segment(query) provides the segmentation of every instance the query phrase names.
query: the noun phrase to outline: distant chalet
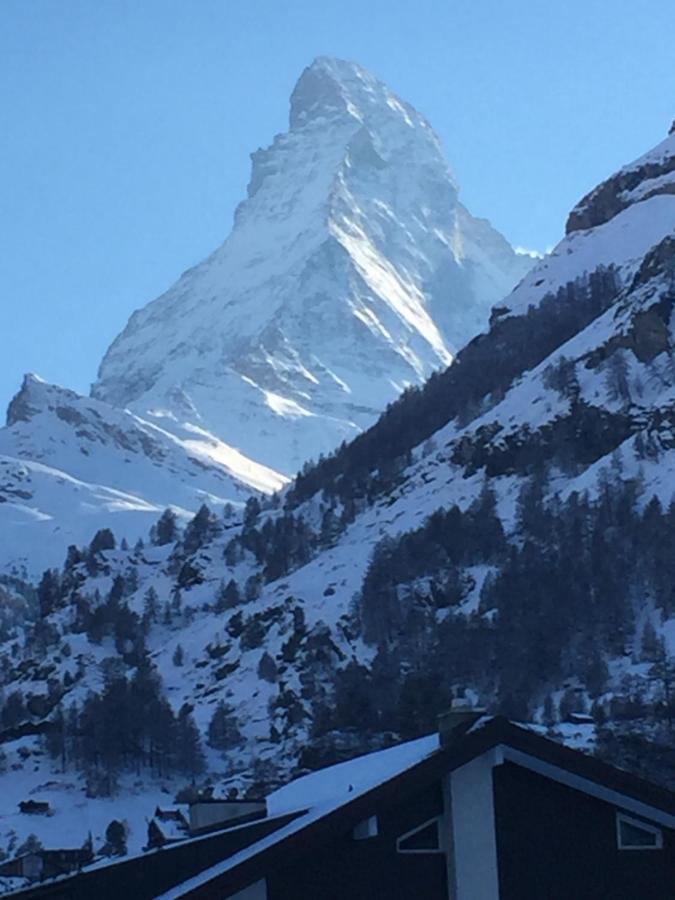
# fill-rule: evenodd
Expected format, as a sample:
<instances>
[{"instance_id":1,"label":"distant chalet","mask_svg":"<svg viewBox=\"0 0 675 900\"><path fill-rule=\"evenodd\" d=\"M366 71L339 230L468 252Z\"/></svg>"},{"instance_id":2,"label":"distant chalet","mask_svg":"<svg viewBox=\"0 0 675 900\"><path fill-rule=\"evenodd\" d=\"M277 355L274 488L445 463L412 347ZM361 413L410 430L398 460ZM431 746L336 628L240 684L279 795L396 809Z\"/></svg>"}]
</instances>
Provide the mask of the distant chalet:
<instances>
[{"instance_id":1,"label":"distant chalet","mask_svg":"<svg viewBox=\"0 0 675 900\"><path fill-rule=\"evenodd\" d=\"M445 719L442 733L387 749L307 775L270 795L260 818L212 826L214 830L142 855L9 895L32 898L116 900L125 896L140 900L443 900L660 900L672 896L675 883L675 794L501 718L472 718L465 715L461 724ZM172 821L158 811L157 820Z\"/></svg>"},{"instance_id":2,"label":"distant chalet","mask_svg":"<svg viewBox=\"0 0 675 900\"><path fill-rule=\"evenodd\" d=\"M42 815L47 815L51 813L51 811L49 803L40 801L29 800L19 802L19 810L21 814Z\"/></svg>"}]
</instances>

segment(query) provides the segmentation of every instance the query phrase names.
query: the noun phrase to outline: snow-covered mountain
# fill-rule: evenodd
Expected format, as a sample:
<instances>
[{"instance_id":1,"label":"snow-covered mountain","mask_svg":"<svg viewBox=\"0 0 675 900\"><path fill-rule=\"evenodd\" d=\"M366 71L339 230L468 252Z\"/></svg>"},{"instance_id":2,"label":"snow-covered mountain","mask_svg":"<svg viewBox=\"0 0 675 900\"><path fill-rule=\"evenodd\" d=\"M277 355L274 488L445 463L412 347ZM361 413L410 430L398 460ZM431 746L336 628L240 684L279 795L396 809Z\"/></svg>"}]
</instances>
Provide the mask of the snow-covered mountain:
<instances>
[{"instance_id":1,"label":"snow-covered mountain","mask_svg":"<svg viewBox=\"0 0 675 900\"><path fill-rule=\"evenodd\" d=\"M138 678L144 647L163 680L163 690L175 714L189 709L204 736L220 701L226 704L205 761L217 792L254 781L262 791L279 776L427 727L451 690L541 721L581 744L611 751L613 760L627 761L640 731L661 741L670 674L675 670L675 506L671 504L675 483L675 193L675 136L606 182L576 208L563 241L494 312L490 328L467 345L449 369L403 397L356 441L305 471L278 501L228 519L200 512L179 540L158 546L72 555L63 571L44 582L38 596L44 614L39 626L0 648L5 695L20 691L3 717L13 726L0 735L11 782L38 799L47 795L65 821L74 798L108 765L124 790L140 765L153 801L158 783L173 792L186 780L177 760L160 778L142 754L130 762L106 744L109 762L101 764L78 739L77 711L69 713L71 726L51 726L74 702L81 711L89 692L119 691L122 678ZM41 826L16 815L0 821L0 844ZM597 726L559 721L592 704ZM92 821L119 803L99 797L92 804ZM622 723L628 722L632 743L621 744ZM641 771L654 762L640 744ZM653 758L664 773L667 753Z\"/></svg>"},{"instance_id":2,"label":"snow-covered mountain","mask_svg":"<svg viewBox=\"0 0 675 900\"><path fill-rule=\"evenodd\" d=\"M48 566L61 565L68 544L86 545L98 529L107 527L134 543L138 537L147 537L148 529L165 507L172 506L181 518L188 519L203 502L220 509L227 502L240 507L253 492L269 493L282 487L284 478L197 429L185 430L180 437L127 412L42 381L29 374L9 407L6 427L0 429L0 562L4 567L37 576Z\"/></svg>"},{"instance_id":3,"label":"snow-covered mountain","mask_svg":"<svg viewBox=\"0 0 675 900\"><path fill-rule=\"evenodd\" d=\"M238 206L231 235L209 258L184 274L166 293L133 315L104 358L92 396L117 406L127 407L171 432L185 424L196 425L264 464L291 476L307 461L358 435L407 386L422 383L433 370L447 366L459 348L487 323L490 307L504 296L532 265L532 258L519 256L486 220L474 218L458 200L458 189L430 124L360 65L321 57L303 72L291 96L289 130L253 155L247 199Z\"/></svg>"},{"instance_id":4,"label":"snow-covered mountain","mask_svg":"<svg viewBox=\"0 0 675 900\"><path fill-rule=\"evenodd\" d=\"M148 520L168 504L192 515L204 499L212 505L245 500L252 490L271 493L308 460L359 434L408 384L416 384L451 360L455 350L485 324L491 304L503 297L533 261L518 255L486 221L473 218L457 200L457 188L432 129L420 115L359 66L321 58L302 74L291 99L290 130L254 154L248 197L238 208L231 236L207 260L185 274L166 294L135 314L105 356L91 401L29 376L10 407L7 427L0 430L0 522L8 533L0 550L0 567L27 567L32 574L61 561L68 543L86 543L97 529L108 525L131 540L147 533Z\"/></svg>"},{"instance_id":5,"label":"snow-covered mountain","mask_svg":"<svg viewBox=\"0 0 675 900\"><path fill-rule=\"evenodd\" d=\"M87 830L85 791L102 794L116 778L133 817L134 848L143 840L138 790L154 802L160 788L173 793L195 774L172 746L172 735L189 733L190 715L204 737L221 700L224 705L205 752L210 782L218 793L253 782L261 792L287 774L427 728L452 691L551 727L558 734L675 783L669 754L675 651L675 242L675 133L665 142L603 183L573 210L564 239L492 313L489 328L466 345L449 368L403 396L370 428L334 455L306 468L282 496L225 519L201 510L177 540L143 547L71 554L66 566L43 581L38 596L43 618L0 647L2 766L13 797L49 798L56 816L43 824L46 839L81 798L81 843ZM148 697L148 652L176 721L160 705L157 731L130 747L105 726L120 697ZM43 825L9 813L0 823L0 847ZM120 798L96 797L89 807L97 838L107 809L120 816ZM16 430L31 403L24 398L10 412ZM664 744L654 755L636 738L642 733ZM104 761L99 747L80 738L105 733ZM591 707L595 723L568 721ZM98 708L89 697L92 690L103 697Z\"/></svg>"}]
</instances>

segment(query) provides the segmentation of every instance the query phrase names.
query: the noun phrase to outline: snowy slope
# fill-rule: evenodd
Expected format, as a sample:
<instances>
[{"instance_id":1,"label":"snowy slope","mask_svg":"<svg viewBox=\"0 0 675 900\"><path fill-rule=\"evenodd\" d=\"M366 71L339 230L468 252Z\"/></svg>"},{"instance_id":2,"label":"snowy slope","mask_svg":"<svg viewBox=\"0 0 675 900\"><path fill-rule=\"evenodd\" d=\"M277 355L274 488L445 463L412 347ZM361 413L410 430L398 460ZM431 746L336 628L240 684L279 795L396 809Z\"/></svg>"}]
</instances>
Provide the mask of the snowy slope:
<instances>
[{"instance_id":1,"label":"snowy slope","mask_svg":"<svg viewBox=\"0 0 675 900\"><path fill-rule=\"evenodd\" d=\"M125 406L171 430L186 422L198 425L267 465L291 475L306 461L353 437L408 385L421 383L434 369L448 365L457 349L485 325L491 305L505 295L532 264L531 258L519 256L485 220L475 219L458 201L458 189L429 122L364 69L351 63L321 57L302 73L291 98L289 131L276 137L270 147L254 152L247 199L239 205L230 237L207 260L184 274L168 292L135 314L104 357L92 395L115 405Z\"/></svg>"},{"instance_id":2,"label":"snowy slope","mask_svg":"<svg viewBox=\"0 0 675 900\"><path fill-rule=\"evenodd\" d=\"M248 749L266 740L271 721L269 704L278 693L278 685L259 679L256 669L265 650L279 661L282 646L294 634L296 610L301 609L304 622L299 654L292 662L279 663L285 689L302 696L302 668L322 646L328 661L319 682L346 659L355 658L367 663L375 652L350 634L347 618L354 595L358 593L375 544L385 536L395 536L419 527L437 508L468 507L482 490L487 466L505 529L513 530L516 497L531 469L513 456L514 448L525 447L556 466L553 435L573 421L583 403L585 431L575 438L579 459L574 475L558 474L551 487L565 497L573 490L593 490L601 472L615 466L618 453L628 479L639 469L646 485L644 502L655 492L668 504L673 490L675 463L673 404L675 389L672 361L672 328L661 304L669 289L668 263L674 252L667 239L632 265L633 276L609 294L608 308L514 379L503 395L465 424L453 419L413 451L411 464L395 490L359 505L354 520L342 529L332 545L321 546L310 561L274 582L262 585L258 599L243 607L244 620L261 618L265 634L263 644L246 650L226 631L230 613L205 612L223 581L233 578L241 585L261 570L250 552L230 566L222 560L231 530L216 537L193 558L202 581L184 592L183 601L194 611L187 630L158 627L149 642L176 709L186 700L196 703L197 722L204 728L221 687L219 672L228 667L226 694L240 718ZM170 563L139 568L140 585L129 603L141 613L143 592L152 584L162 599L169 596L175 581ZM550 373L563 356L574 370L579 386L574 402L551 383ZM294 760L306 739L305 725L295 725L285 732L283 750L268 745L268 752L277 759ZM569 277L582 278L594 269L593 260L578 252L572 234L561 250L568 260ZM627 396L619 397L611 390L607 359L615 353L626 359ZM319 494L303 502L296 511L318 534L327 500ZM501 344L501 316L481 341L487 358L494 358ZM179 642L186 652L187 665L177 671L170 661ZM639 459L639 436L658 447L657 453ZM596 419L606 442L591 456ZM645 205L640 202L617 216L641 215ZM477 608L476 592L464 600L467 615ZM544 259L530 276L538 281L550 263ZM211 659L206 647L220 646L217 658L205 665L195 663ZM273 523L282 513L271 508L263 517ZM532 306L542 300L539 288L531 291ZM487 572L470 572L479 587ZM110 583L94 584L103 594ZM660 315L661 330L653 324ZM621 426L614 434L615 418Z\"/></svg>"},{"instance_id":3,"label":"snowy slope","mask_svg":"<svg viewBox=\"0 0 675 900\"><path fill-rule=\"evenodd\" d=\"M0 529L3 535L0 567L25 569L36 577L45 567L61 564L68 544L86 545L99 528L108 527L132 542L146 534L162 509L171 506L185 518L205 502L217 509L227 502L240 506L252 492L270 492L281 487L285 480L275 472L255 463L211 436L194 429L178 437L131 414L44 382L30 374L9 407L7 427L0 429Z\"/></svg>"},{"instance_id":4,"label":"snowy slope","mask_svg":"<svg viewBox=\"0 0 675 900\"><path fill-rule=\"evenodd\" d=\"M373 672L377 647L367 643L354 623L353 610L375 547L382 539L412 532L437 510L467 509L489 482L506 535L517 547L517 499L537 467L548 468L547 498L566 498L575 492L596 496L611 477L641 485L640 508L656 494L667 508L675 486L675 207L668 192L649 197L632 175L631 202L582 231L572 229L557 248L554 260L544 259L520 287L500 305L489 329L468 345L437 383L485 368L481 401L465 408L453 401L441 426L420 434L423 393L411 396L397 413L395 431L413 434L409 458L392 488L379 491L374 474L394 452L384 440L379 458L362 441L317 468L316 489L286 509L269 501L254 524L258 537L271 535L289 514L301 518L314 535L307 557L267 581L253 541L232 545L232 535L244 537L239 521L218 524L197 549L187 553L182 546L149 547L141 554L119 550L103 554L106 564L93 576L80 564L79 596L108 595L116 573L136 572L123 601L140 615L150 586L163 604L175 597L179 571L190 575L181 584L181 609L170 619L157 619L147 633L147 645L174 711L187 701L203 734L219 699L228 702L241 730L242 744L224 754L207 749L210 779L219 791L256 781L271 784L316 762L313 716L318 704L333 705L335 676L352 661ZM6 689L21 689L26 697L49 698L49 681L67 685L63 703L82 702L88 690L101 690L103 659L117 654L111 636L97 643L73 628L77 614L67 594L63 605L48 617L58 645L69 643L67 657L26 639L18 649L0 648L11 670ZM648 622L658 630L671 657L675 652L675 619L654 596L638 596L624 652L606 660L608 679L602 702L634 694L659 701L659 685L639 650L640 635ZM475 626L494 621L494 610L481 608L481 589L494 572L481 563L462 569L460 601L453 608L426 605L435 633L446 620L464 618ZM340 486L357 452L358 471L370 471L371 483L357 485L349 518L324 535L327 510L341 516ZM15 762L27 787L44 781L49 762L42 756L33 775L32 758ZM333 737L343 753L366 751L367 734L349 732ZM233 578L243 594L234 606L217 605L221 586ZM483 684L464 684L469 694L489 703L485 679L492 677L490 652L486 651ZM428 661L427 646L421 639L412 663L423 673ZM546 687L558 700L569 685L563 683ZM295 803L293 789L276 795L279 802ZM428 585L417 583L414 591L424 605ZM304 786L321 793L326 786L311 778ZM559 730L568 738L576 726L560 724ZM578 739L592 745L589 725ZM643 184L657 176L643 166ZM174 663L179 645L184 653L181 666ZM530 634L522 633L522 647L531 645ZM663 148L646 158L665 159ZM386 414L369 434L382 430ZM512 374L504 383L504 364Z\"/></svg>"},{"instance_id":5,"label":"snowy slope","mask_svg":"<svg viewBox=\"0 0 675 900\"><path fill-rule=\"evenodd\" d=\"M667 138L652 150L617 172L582 199L569 216L565 237L523 280L500 307L513 313L524 313L529 306L535 306L547 292L555 291L584 272L590 272L602 265L616 267L625 282L629 281L647 252L672 232L675 226L675 132L671 132Z\"/></svg>"}]
</instances>

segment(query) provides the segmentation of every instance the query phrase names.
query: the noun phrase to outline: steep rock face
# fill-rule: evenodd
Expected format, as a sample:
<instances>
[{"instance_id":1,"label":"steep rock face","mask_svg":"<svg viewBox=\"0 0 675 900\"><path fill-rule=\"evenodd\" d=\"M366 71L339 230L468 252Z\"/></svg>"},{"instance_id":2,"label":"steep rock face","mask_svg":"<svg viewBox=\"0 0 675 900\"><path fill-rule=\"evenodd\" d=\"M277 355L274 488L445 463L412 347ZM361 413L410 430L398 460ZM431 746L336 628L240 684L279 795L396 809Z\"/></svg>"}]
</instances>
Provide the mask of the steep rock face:
<instances>
[{"instance_id":1,"label":"steep rock face","mask_svg":"<svg viewBox=\"0 0 675 900\"><path fill-rule=\"evenodd\" d=\"M229 501L239 506L254 492L280 489L285 479L223 444L199 432L184 433L180 438L131 414L42 381L34 375L26 375L21 389L9 405L6 428L0 428L0 526L3 534L0 567L26 567L35 575L48 566L62 563L68 543L86 544L98 528L109 527L131 540L145 536L161 510L171 504L184 518L205 502L217 508Z\"/></svg>"},{"instance_id":2,"label":"steep rock face","mask_svg":"<svg viewBox=\"0 0 675 900\"><path fill-rule=\"evenodd\" d=\"M304 71L292 95L289 132L277 136L269 148L254 152L247 199L237 209L232 234L207 260L185 274L166 294L136 313L105 355L92 395L160 421L171 430L188 421L241 449L244 453L288 474L307 460L360 433L408 384L419 384L435 369L448 365L457 349L486 324L490 307L511 289L533 262L518 255L486 221L473 218L458 200L457 186L445 162L436 135L424 118L358 65L322 57Z\"/></svg>"},{"instance_id":3,"label":"steep rock face","mask_svg":"<svg viewBox=\"0 0 675 900\"><path fill-rule=\"evenodd\" d=\"M594 189L580 201L570 214L566 228L567 234L602 225L633 204L642 202L658 195L675 194L675 138L671 129L669 136L659 145L621 170Z\"/></svg>"}]
</instances>

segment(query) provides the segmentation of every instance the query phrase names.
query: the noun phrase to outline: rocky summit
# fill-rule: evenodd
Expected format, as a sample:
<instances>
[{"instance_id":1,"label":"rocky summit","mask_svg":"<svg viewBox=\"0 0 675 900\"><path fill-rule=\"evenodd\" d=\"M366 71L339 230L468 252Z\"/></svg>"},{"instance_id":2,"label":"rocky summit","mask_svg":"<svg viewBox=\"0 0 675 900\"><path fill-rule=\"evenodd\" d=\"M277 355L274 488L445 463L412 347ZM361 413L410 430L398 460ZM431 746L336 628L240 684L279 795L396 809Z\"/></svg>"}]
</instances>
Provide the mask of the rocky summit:
<instances>
[{"instance_id":1,"label":"rocky summit","mask_svg":"<svg viewBox=\"0 0 675 900\"><path fill-rule=\"evenodd\" d=\"M303 72L291 96L289 130L254 153L247 197L236 210L233 229L225 243L154 302L135 313L104 357L92 395L110 404L126 407L174 432L192 424L235 447L248 456L289 476L311 459L358 435L407 386L420 384L435 370L449 365L457 349L487 324L489 311L529 269L533 259L517 254L486 220L474 218L459 201L457 184L444 158L437 136L425 118L359 65L321 57Z\"/></svg>"}]
</instances>

